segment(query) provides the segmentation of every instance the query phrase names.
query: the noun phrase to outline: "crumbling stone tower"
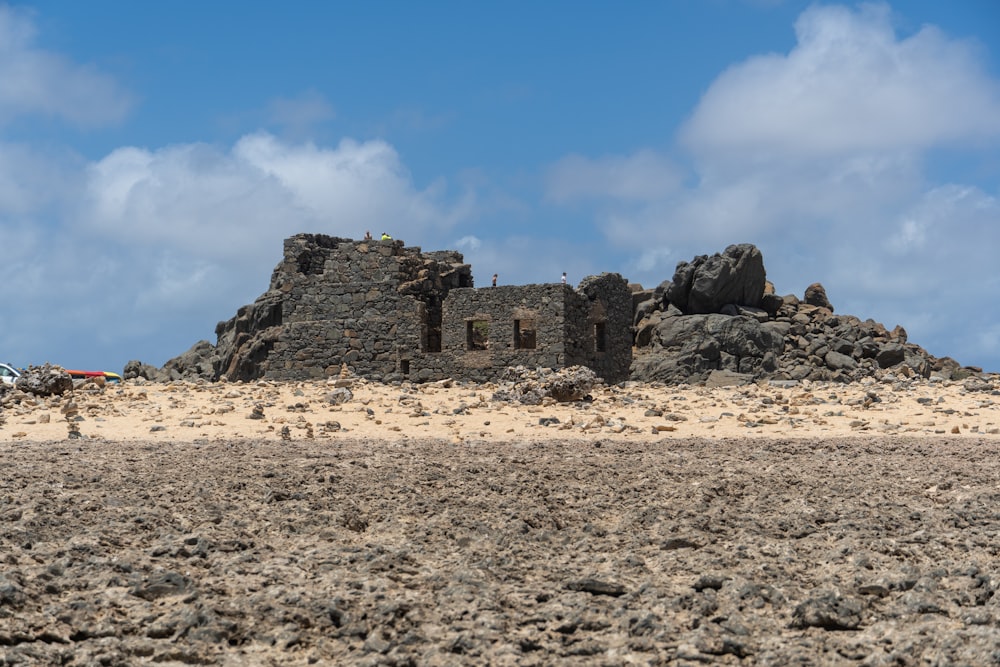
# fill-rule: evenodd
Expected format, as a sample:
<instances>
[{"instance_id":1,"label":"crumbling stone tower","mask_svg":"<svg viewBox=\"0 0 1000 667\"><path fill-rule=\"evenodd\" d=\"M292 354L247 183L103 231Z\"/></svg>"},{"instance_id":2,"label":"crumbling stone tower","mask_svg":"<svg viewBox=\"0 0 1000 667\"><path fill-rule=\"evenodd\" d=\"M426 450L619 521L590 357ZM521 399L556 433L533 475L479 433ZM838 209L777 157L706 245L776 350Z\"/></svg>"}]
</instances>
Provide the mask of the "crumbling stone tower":
<instances>
[{"instance_id":1,"label":"crumbling stone tower","mask_svg":"<svg viewBox=\"0 0 1000 667\"><path fill-rule=\"evenodd\" d=\"M218 365L215 372L232 380L265 377L273 379L298 379L321 378L336 373L345 362L361 376L383 377L400 369L400 352L434 345L440 337L441 302L450 288L472 286L471 269L457 252L421 253L419 246L408 248L400 241L357 241L323 235L301 234L284 240L284 257L273 272L269 290L251 305L241 308L234 318L216 326Z\"/></svg>"}]
</instances>

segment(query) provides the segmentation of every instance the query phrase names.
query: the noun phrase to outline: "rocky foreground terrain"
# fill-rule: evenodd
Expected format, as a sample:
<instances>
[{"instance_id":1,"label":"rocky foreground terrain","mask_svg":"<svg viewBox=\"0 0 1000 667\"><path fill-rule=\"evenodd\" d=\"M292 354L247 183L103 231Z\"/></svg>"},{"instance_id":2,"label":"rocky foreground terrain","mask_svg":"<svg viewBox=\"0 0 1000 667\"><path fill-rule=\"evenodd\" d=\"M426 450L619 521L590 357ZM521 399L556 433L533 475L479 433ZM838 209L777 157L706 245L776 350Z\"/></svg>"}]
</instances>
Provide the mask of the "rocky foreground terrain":
<instances>
[{"instance_id":1,"label":"rocky foreground terrain","mask_svg":"<svg viewBox=\"0 0 1000 667\"><path fill-rule=\"evenodd\" d=\"M956 381L887 372L857 383L790 380L737 384L732 374L713 372L704 386L598 383L586 368L544 374L513 368L502 382L479 385L456 382L384 385L348 375L317 382L72 382L58 367L30 370L0 398L0 665L629 665L980 665L1000 663L1000 376L985 374Z\"/></svg>"},{"instance_id":2,"label":"rocky foreground terrain","mask_svg":"<svg viewBox=\"0 0 1000 667\"><path fill-rule=\"evenodd\" d=\"M154 443L78 439L56 442L2 441L0 479L0 664L445 665L655 664L982 665L1000 661L1000 517L996 437L691 438L634 442L606 438L462 444L433 439L354 438L320 441L255 438Z\"/></svg>"}]
</instances>

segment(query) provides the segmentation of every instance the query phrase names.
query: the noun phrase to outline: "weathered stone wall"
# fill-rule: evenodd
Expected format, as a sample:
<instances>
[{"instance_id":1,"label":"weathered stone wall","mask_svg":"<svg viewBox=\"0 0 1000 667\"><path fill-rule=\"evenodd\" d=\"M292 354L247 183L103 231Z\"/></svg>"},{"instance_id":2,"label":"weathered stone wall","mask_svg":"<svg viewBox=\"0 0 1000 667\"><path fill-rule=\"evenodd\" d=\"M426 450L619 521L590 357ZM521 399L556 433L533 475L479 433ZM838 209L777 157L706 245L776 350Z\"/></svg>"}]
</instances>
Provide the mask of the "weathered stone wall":
<instances>
[{"instance_id":1,"label":"weathered stone wall","mask_svg":"<svg viewBox=\"0 0 1000 667\"><path fill-rule=\"evenodd\" d=\"M504 286L476 289L452 290L445 301L442 354L447 360L448 374L477 381L487 381L495 378L508 366L560 368L566 365L564 326L566 298L574 293L570 287L560 284L535 284L522 286ZM483 338L478 341L470 341L470 335Z\"/></svg>"},{"instance_id":2,"label":"weathered stone wall","mask_svg":"<svg viewBox=\"0 0 1000 667\"><path fill-rule=\"evenodd\" d=\"M608 382L625 381L631 361L631 294L624 279L615 273L586 278L577 290L562 284L541 284L452 290L445 301L443 354L450 360L449 375L483 381L495 379L508 367L516 366L558 368L575 365L588 366Z\"/></svg>"},{"instance_id":3,"label":"weathered stone wall","mask_svg":"<svg viewBox=\"0 0 1000 667\"><path fill-rule=\"evenodd\" d=\"M589 367L608 382L613 383L627 380L632 359L633 339L631 328L633 315L632 292L624 278L616 273L604 273L600 275L585 277L576 290L574 308L566 313L568 350L567 365L584 365Z\"/></svg>"},{"instance_id":4,"label":"weathered stone wall","mask_svg":"<svg viewBox=\"0 0 1000 667\"><path fill-rule=\"evenodd\" d=\"M419 247L405 247L401 241L357 241L320 235L299 235L285 240L283 259L273 273L269 291L231 320L216 327L220 362L217 373L233 379L271 378L276 379L322 378L337 372L345 362L359 375L382 378L400 371L400 351L420 350L434 331L425 321L424 314L438 310L449 288L472 285L471 271L458 252L422 253Z\"/></svg>"},{"instance_id":5,"label":"weathered stone wall","mask_svg":"<svg viewBox=\"0 0 1000 667\"><path fill-rule=\"evenodd\" d=\"M359 375L379 380L407 379L425 381L449 377L478 381L494 380L509 366L557 368L585 364L611 383L626 379L631 360L631 293L622 277L614 273L585 279L578 291L563 283L474 289L471 270L457 251L422 253L419 247L405 247L401 241L359 241L305 233L285 240L283 260L274 270L269 291L216 328L218 340L214 364L216 377L247 380L262 377L281 380L321 378L337 374L343 364Z\"/></svg>"}]
</instances>

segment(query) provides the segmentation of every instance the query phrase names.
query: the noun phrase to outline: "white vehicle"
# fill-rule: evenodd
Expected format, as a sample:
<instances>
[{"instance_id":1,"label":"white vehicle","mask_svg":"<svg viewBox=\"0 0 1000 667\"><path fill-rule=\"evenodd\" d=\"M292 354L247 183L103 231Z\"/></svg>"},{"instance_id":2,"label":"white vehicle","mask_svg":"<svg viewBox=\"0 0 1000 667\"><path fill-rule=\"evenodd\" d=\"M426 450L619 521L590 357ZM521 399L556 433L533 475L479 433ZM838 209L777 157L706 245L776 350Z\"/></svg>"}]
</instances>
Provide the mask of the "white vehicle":
<instances>
[{"instance_id":1,"label":"white vehicle","mask_svg":"<svg viewBox=\"0 0 1000 667\"><path fill-rule=\"evenodd\" d=\"M0 383L11 385L13 385L21 373L15 368L9 364L4 363L0 363Z\"/></svg>"}]
</instances>

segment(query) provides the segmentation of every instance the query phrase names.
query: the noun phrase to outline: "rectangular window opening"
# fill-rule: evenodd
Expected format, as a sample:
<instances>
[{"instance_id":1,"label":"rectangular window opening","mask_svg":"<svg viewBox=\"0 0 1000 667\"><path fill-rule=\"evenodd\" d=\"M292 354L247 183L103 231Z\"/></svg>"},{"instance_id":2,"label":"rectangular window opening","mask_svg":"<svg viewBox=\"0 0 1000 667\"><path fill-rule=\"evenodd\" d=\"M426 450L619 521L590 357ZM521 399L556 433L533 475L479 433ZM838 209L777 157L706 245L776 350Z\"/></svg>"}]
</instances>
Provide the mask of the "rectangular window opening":
<instances>
[{"instance_id":1,"label":"rectangular window opening","mask_svg":"<svg viewBox=\"0 0 1000 667\"><path fill-rule=\"evenodd\" d=\"M606 330L605 321L595 323L594 328L595 351L600 352L606 352Z\"/></svg>"},{"instance_id":2,"label":"rectangular window opening","mask_svg":"<svg viewBox=\"0 0 1000 667\"><path fill-rule=\"evenodd\" d=\"M534 320L514 320L514 349L536 349L536 330Z\"/></svg>"},{"instance_id":3,"label":"rectangular window opening","mask_svg":"<svg viewBox=\"0 0 1000 667\"><path fill-rule=\"evenodd\" d=\"M420 304L421 332L421 346L423 352L440 353L442 345L442 306L439 299L433 299L424 304Z\"/></svg>"},{"instance_id":4,"label":"rectangular window opening","mask_svg":"<svg viewBox=\"0 0 1000 667\"><path fill-rule=\"evenodd\" d=\"M410 372L410 362L407 358L400 361L401 372L404 376L408 376Z\"/></svg>"},{"instance_id":5,"label":"rectangular window opening","mask_svg":"<svg viewBox=\"0 0 1000 667\"><path fill-rule=\"evenodd\" d=\"M488 320L467 320L467 349L472 351L489 349L489 324Z\"/></svg>"}]
</instances>

